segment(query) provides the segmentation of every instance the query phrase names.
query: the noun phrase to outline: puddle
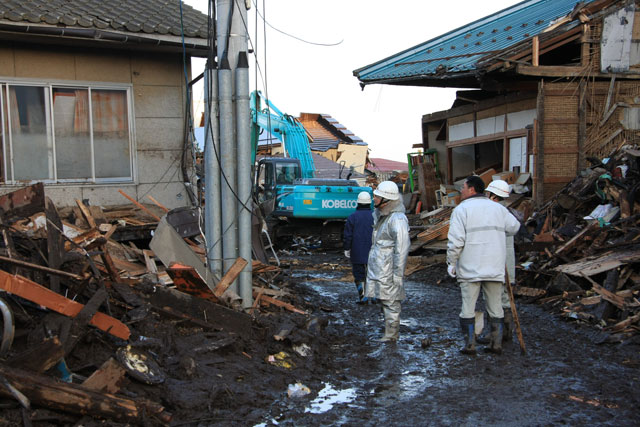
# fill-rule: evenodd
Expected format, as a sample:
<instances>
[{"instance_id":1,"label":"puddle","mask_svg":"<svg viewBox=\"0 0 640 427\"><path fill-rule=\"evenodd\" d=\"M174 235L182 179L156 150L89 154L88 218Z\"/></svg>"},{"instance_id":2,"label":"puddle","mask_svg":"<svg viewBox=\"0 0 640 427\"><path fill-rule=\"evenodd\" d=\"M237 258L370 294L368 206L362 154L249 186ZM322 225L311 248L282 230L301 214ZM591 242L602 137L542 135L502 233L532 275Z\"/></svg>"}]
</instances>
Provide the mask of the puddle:
<instances>
[{"instance_id":1,"label":"puddle","mask_svg":"<svg viewBox=\"0 0 640 427\"><path fill-rule=\"evenodd\" d=\"M356 395L356 391L352 388L341 390L334 389L332 385L324 382L325 387L319 392L317 398L310 402L310 408L305 408L305 413L321 414L332 409L334 405L344 403L349 403L355 400Z\"/></svg>"}]
</instances>

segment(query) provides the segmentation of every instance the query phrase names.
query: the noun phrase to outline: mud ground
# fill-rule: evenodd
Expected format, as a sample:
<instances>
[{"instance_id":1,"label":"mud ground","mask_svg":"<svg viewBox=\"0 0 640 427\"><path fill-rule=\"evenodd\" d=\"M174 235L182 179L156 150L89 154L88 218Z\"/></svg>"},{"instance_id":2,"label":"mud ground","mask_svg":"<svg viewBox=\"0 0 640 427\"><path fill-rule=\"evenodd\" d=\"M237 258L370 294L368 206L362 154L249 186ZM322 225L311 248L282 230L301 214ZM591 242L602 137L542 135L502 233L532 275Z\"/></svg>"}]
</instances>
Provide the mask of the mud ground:
<instances>
[{"instance_id":1,"label":"mud ground","mask_svg":"<svg viewBox=\"0 0 640 427\"><path fill-rule=\"evenodd\" d=\"M458 329L459 289L447 275L442 264L415 273L406 279L407 300L403 303L400 341L393 344L375 342L384 329L380 307L355 305L356 293L347 261L339 254L309 254L284 257L290 265L279 284L296 296L291 302L310 313L307 317L282 310L254 316L250 336L238 336L222 331L206 331L184 323L151 316L129 326L148 343L144 347L154 357L167 378L162 385L145 385L131 378L123 391L126 396L160 401L173 416L173 426L246 425L398 425L637 425L640 412L640 356L638 345L596 344L598 332L594 327L565 321L535 305L518 304L528 354L522 357L517 341L505 345L503 356L480 353L476 357L459 354L462 339ZM112 355L115 345L96 334L88 338L67 362L74 374L88 374ZM56 425L131 425L37 408L28 412L33 426ZM23 425L23 412L9 401L1 401L0 425ZM309 388L309 393L300 397L288 397L287 388L297 382ZM281 353L282 359L269 362L269 356ZM143 425L160 425L150 416ZM221 348L202 349L213 343L221 343Z\"/></svg>"}]
</instances>

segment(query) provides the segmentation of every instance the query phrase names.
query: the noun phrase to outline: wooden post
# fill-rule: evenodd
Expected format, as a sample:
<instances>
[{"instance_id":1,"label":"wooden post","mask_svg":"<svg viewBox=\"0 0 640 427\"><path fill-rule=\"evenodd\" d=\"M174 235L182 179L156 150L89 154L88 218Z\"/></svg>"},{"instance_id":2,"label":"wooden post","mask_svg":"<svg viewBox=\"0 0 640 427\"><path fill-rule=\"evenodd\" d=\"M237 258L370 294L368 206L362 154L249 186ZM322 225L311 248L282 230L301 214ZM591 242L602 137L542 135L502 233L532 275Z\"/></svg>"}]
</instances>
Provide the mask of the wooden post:
<instances>
[{"instance_id":1,"label":"wooden post","mask_svg":"<svg viewBox=\"0 0 640 427\"><path fill-rule=\"evenodd\" d=\"M532 39L532 65L535 67L539 66L539 41L538 36L534 36Z\"/></svg>"},{"instance_id":2,"label":"wooden post","mask_svg":"<svg viewBox=\"0 0 640 427\"><path fill-rule=\"evenodd\" d=\"M505 283L508 292L512 314L521 350L521 354L524 355L526 354L526 349L519 319L516 308L515 303L514 297L509 275L508 270L505 265Z\"/></svg>"}]
</instances>

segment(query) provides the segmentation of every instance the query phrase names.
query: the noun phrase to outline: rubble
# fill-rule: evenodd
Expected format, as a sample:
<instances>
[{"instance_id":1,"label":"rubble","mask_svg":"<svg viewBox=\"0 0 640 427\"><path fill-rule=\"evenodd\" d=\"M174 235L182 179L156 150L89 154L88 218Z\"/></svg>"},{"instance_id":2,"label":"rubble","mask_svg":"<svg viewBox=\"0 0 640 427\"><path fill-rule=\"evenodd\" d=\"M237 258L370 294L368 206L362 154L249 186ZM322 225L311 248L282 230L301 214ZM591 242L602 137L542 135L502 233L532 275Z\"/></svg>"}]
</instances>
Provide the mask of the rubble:
<instances>
[{"instance_id":1,"label":"rubble","mask_svg":"<svg viewBox=\"0 0 640 427\"><path fill-rule=\"evenodd\" d=\"M534 237L531 242L522 242L518 248L522 265L518 271L518 284L513 291L529 300L556 309L564 317L593 325L602 330L599 342L621 342L639 335L640 303L637 298L640 290L639 264L640 250L638 244L640 211L635 201L635 195L640 185L639 153L635 147L624 146L606 160L590 159L595 165L585 170L530 217L526 224Z\"/></svg>"},{"instance_id":2,"label":"rubble","mask_svg":"<svg viewBox=\"0 0 640 427\"><path fill-rule=\"evenodd\" d=\"M192 214L181 212L175 215L152 198L153 205L143 205L119 190L133 204L101 208L80 200L72 207L59 209L46 197L43 184L36 184L0 197L0 214L2 241L0 249L0 307L3 313L3 332L0 350L0 395L16 404L1 403L6 412L0 419L0 424L18 418L27 423L43 407L58 414L60 420L73 424L86 415L122 423L167 425L188 404L175 398L186 384L175 380L177 376L195 377L220 352L235 353L244 360L264 360L268 350L296 350L288 339L277 346L257 345L263 339L258 331L270 327L269 315L286 313L302 317L296 327L304 329L307 311L296 306L290 293L276 285L282 268L252 260L255 302L249 313L244 312L236 295L227 289L249 261L239 258L222 278L212 277L205 264L206 258L200 238L189 231ZM305 350L304 357L311 351L307 344L298 342ZM190 340L191 345L176 343Z\"/></svg>"}]
</instances>

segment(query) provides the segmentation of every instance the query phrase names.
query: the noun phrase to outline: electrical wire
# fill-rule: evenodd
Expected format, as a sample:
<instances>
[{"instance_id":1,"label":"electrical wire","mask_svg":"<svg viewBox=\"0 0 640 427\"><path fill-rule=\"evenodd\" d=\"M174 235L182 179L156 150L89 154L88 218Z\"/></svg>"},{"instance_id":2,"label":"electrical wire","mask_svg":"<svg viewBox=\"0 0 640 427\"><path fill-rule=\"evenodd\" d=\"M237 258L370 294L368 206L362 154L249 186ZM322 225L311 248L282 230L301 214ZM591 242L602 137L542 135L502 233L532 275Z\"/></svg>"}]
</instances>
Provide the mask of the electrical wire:
<instances>
[{"instance_id":1,"label":"electrical wire","mask_svg":"<svg viewBox=\"0 0 640 427\"><path fill-rule=\"evenodd\" d=\"M261 17L265 24L274 30L284 35L305 43L313 45L330 47L339 45L343 43L344 39L340 40L339 42L333 43L325 43L313 42L305 40L301 38L288 33L275 27L268 22L265 17L258 12L257 5L254 0L254 5L256 6L256 10L257 14ZM263 11L264 9L264 0L263 1Z\"/></svg>"},{"instance_id":2,"label":"electrical wire","mask_svg":"<svg viewBox=\"0 0 640 427\"><path fill-rule=\"evenodd\" d=\"M187 152L191 153L192 158L195 162L195 155L193 145L193 138L190 139L191 134L193 133L192 129L191 102L191 91L189 87L186 58L186 49L184 37L184 26L182 0L178 0L180 13L180 17L183 69L186 95L185 112L184 122L183 147L181 162L182 177L186 191L192 206L195 206L197 202L196 196L191 187L191 183L190 178L187 172ZM189 147L189 142L191 141L191 147Z\"/></svg>"}]
</instances>

